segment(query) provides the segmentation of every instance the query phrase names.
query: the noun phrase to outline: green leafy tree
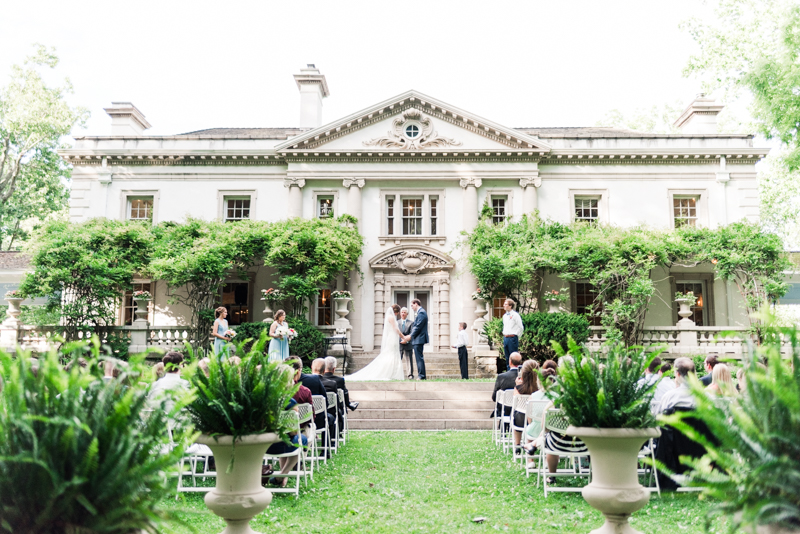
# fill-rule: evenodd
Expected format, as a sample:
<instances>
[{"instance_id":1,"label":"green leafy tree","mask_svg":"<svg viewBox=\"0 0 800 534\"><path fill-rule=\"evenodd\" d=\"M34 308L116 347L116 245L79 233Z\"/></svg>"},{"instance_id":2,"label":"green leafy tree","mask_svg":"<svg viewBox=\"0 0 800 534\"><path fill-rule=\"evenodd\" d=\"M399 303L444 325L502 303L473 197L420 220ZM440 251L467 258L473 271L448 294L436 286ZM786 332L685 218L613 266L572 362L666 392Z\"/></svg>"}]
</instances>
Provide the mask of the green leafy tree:
<instances>
[{"instance_id":1,"label":"green leafy tree","mask_svg":"<svg viewBox=\"0 0 800 534\"><path fill-rule=\"evenodd\" d=\"M80 224L58 221L49 222L35 233L34 239L28 249L34 270L26 275L20 288L25 296L49 298L49 308L58 309L66 340L76 339L79 331L89 329L103 335L116 321L116 313L125 290L132 288L134 274L143 271L147 264L154 239L147 224L95 219Z\"/></svg>"},{"instance_id":2,"label":"green leafy tree","mask_svg":"<svg viewBox=\"0 0 800 534\"><path fill-rule=\"evenodd\" d=\"M692 19L684 25L698 44L700 51L691 57L684 74L701 76L708 91L721 89L732 99L745 92L753 99L749 109L759 131L768 138L778 138L787 148L786 164L791 170L800 167L800 146L798 136L798 125L800 121L800 93L796 90L800 83L800 70L797 65L800 54L800 6L794 0L716 0L715 5L715 18L708 20Z\"/></svg>"},{"instance_id":3,"label":"green leafy tree","mask_svg":"<svg viewBox=\"0 0 800 534\"><path fill-rule=\"evenodd\" d=\"M760 212L760 219L765 229L781 237L787 249L797 250L800 246L800 170L790 170L784 161L783 152L770 154L759 166L758 177Z\"/></svg>"},{"instance_id":4,"label":"green leafy tree","mask_svg":"<svg viewBox=\"0 0 800 534\"><path fill-rule=\"evenodd\" d=\"M61 87L50 87L44 80L41 71L45 68L55 68L59 61L54 50L37 44L35 53L26 59L23 65L13 65L9 84L0 89L0 238L5 248L26 237L25 221L44 218L49 213L63 208L65 201L65 187L70 175L68 166L57 155L61 137L68 135L75 125L83 126L89 112L79 107L71 107L65 99L73 90L67 79Z\"/></svg>"}]
</instances>

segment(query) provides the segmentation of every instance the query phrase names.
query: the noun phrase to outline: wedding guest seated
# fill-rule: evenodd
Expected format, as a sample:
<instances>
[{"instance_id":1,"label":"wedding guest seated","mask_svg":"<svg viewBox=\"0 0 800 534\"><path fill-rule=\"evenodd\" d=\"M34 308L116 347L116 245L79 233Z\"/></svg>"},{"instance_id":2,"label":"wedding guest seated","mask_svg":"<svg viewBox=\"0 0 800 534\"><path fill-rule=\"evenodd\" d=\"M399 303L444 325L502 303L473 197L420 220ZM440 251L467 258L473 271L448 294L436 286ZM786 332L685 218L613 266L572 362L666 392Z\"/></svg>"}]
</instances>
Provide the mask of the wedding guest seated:
<instances>
[{"instance_id":1,"label":"wedding guest seated","mask_svg":"<svg viewBox=\"0 0 800 534\"><path fill-rule=\"evenodd\" d=\"M157 403L166 397L165 408L168 412L172 410L174 402L169 396L170 392L185 390L189 390L190 386L189 382L180 377L180 372L184 359L182 353L175 351L170 351L162 359L165 371L165 376L159 379L151 385L148 394L148 400L152 403Z\"/></svg>"},{"instance_id":2,"label":"wedding guest seated","mask_svg":"<svg viewBox=\"0 0 800 534\"><path fill-rule=\"evenodd\" d=\"M299 404L311 404L312 416L313 419L314 412L312 394L310 390L301 383L298 390L293 397L297 402ZM302 361L298 358L290 358L285 361L289 365L296 371L295 376L295 383L299 382L302 371ZM309 431L311 427L311 421L309 421L301 424L301 428L305 430L305 434L310 438Z\"/></svg>"},{"instance_id":3,"label":"wedding guest seated","mask_svg":"<svg viewBox=\"0 0 800 534\"><path fill-rule=\"evenodd\" d=\"M658 382L661 377L659 370L662 364L662 360L659 357L655 357L651 362L645 371L644 377L637 383L641 386L648 387Z\"/></svg>"},{"instance_id":4,"label":"wedding guest seated","mask_svg":"<svg viewBox=\"0 0 800 534\"><path fill-rule=\"evenodd\" d=\"M540 390L539 386L538 375L539 364L534 360L527 360L522 366L519 375L516 380L516 384L513 396L528 395L530 400L539 400L543 398L544 392ZM524 428L530 421L526 419L524 412L515 411L514 416L514 426ZM514 444L514 448L519 448L522 436L522 432L515 430L513 434Z\"/></svg>"},{"instance_id":5,"label":"wedding guest seated","mask_svg":"<svg viewBox=\"0 0 800 534\"><path fill-rule=\"evenodd\" d=\"M308 443L306 436L295 432L290 432L291 446L282 441L273 444L267 449L266 454L271 455L287 454L297 450L298 446L306 447ZM280 471L273 477L269 478L269 483L278 486L282 488L286 488L289 480L288 475L296 465L298 460L298 456L279 457L279 467ZM297 411L297 406L298 402L293 397L284 409ZM296 370L291 376L292 383L299 381L302 372L302 368ZM262 469L262 475L271 473ZM289 367L294 370L293 366Z\"/></svg>"},{"instance_id":6,"label":"wedding guest seated","mask_svg":"<svg viewBox=\"0 0 800 534\"><path fill-rule=\"evenodd\" d=\"M164 377L166 373L165 368L163 362L158 362L153 366L152 370L156 380L160 379Z\"/></svg>"},{"instance_id":7,"label":"wedding guest seated","mask_svg":"<svg viewBox=\"0 0 800 534\"><path fill-rule=\"evenodd\" d=\"M682 474L689 468L681 462L680 457L685 456L699 458L706 454L703 446L687 437L676 429L667 425L662 427L662 432L657 444L655 454L656 460L662 462L668 469L677 474ZM685 357L675 359L675 388L665 393L661 401L660 412L665 414L692 411L696 408L696 402L689 385L689 376L695 374L695 367L692 360ZM704 421L691 417L683 420L708 439L714 439ZM677 489L678 485L672 477L658 471L659 485L662 490L672 490Z\"/></svg>"},{"instance_id":8,"label":"wedding guest seated","mask_svg":"<svg viewBox=\"0 0 800 534\"><path fill-rule=\"evenodd\" d=\"M206 377L208 377L210 373L209 368L210 358L206 357L201 359L198 363L198 365L199 369L203 372Z\"/></svg>"},{"instance_id":9,"label":"wedding guest seated","mask_svg":"<svg viewBox=\"0 0 800 534\"><path fill-rule=\"evenodd\" d=\"M719 363L714 366L712 373L712 383L706 388L706 392L711 396L726 397L734 397L737 393L732 378L731 373L727 365L723 363Z\"/></svg>"},{"instance_id":10,"label":"wedding guest seated","mask_svg":"<svg viewBox=\"0 0 800 534\"><path fill-rule=\"evenodd\" d=\"M672 369L672 365L666 361L660 367L657 374L659 381L655 391L652 403L653 406L659 407L664 395L669 391L675 388L675 382L670 376L663 376Z\"/></svg>"},{"instance_id":11,"label":"wedding guest seated","mask_svg":"<svg viewBox=\"0 0 800 534\"><path fill-rule=\"evenodd\" d=\"M352 411L358 407L359 403L355 402L351 403L349 399L349 392L346 387L345 378L341 376L336 376L335 373L337 362L336 358L332 356L324 357L325 367L325 371L322 377L323 384L328 392L332 392L336 394L338 403L338 391L340 388L343 392L345 401L344 402L348 409ZM339 406L339 410L343 415L344 406Z\"/></svg>"},{"instance_id":12,"label":"wedding guest seated","mask_svg":"<svg viewBox=\"0 0 800 534\"><path fill-rule=\"evenodd\" d=\"M706 375L700 378L700 382L706 387L712 384L713 378L713 369L719 362L717 355L712 355L707 356L704 361L704 366L707 373Z\"/></svg>"},{"instance_id":13,"label":"wedding guest seated","mask_svg":"<svg viewBox=\"0 0 800 534\"><path fill-rule=\"evenodd\" d=\"M516 379L518 375L519 367L522 361L522 355L518 352L512 352L509 358L509 365L510 369L506 372L498 375L496 379L493 392L491 397L493 401L497 402L497 395L498 391L503 391L515 388L516 383ZM511 406L504 408L504 415L510 416L511 412Z\"/></svg>"},{"instance_id":14,"label":"wedding guest seated","mask_svg":"<svg viewBox=\"0 0 800 534\"><path fill-rule=\"evenodd\" d=\"M324 360L319 358L312 362L312 374L301 373L300 378L300 383L309 389L312 395L319 395L326 399L326 408L327 406L327 400L326 391L321 379L321 373L313 373L315 367L319 370L324 369ZM329 428L332 428L335 422L334 416L330 413L326 412L315 412L315 426L319 429L325 429L327 419ZM298 356L291 356L284 362L288 364L290 360L295 359L302 362ZM326 440L323 433L323 441Z\"/></svg>"}]
</instances>

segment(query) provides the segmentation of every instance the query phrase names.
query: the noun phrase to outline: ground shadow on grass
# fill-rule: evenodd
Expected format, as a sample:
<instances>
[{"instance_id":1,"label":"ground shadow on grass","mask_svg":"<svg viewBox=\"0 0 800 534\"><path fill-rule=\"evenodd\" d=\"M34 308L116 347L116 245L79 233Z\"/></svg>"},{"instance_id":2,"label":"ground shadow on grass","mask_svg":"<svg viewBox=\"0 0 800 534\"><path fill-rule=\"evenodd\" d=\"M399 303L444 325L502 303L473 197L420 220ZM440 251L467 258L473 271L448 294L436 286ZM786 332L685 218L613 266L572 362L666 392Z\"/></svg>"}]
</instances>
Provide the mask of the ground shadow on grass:
<instances>
[{"instance_id":1,"label":"ground shadow on grass","mask_svg":"<svg viewBox=\"0 0 800 534\"><path fill-rule=\"evenodd\" d=\"M275 495L271 505L251 523L255 530L266 533L284 532L329 534L367 532L371 534L488 532L537 533L589 532L603 524L602 515L586 504L579 493L550 494L545 500L541 486L537 489L535 477L526 478L523 470L491 443L491 434L486 431L449 431L445 432L352 432L347 444L333 460L316 472L314 481L301 490L299 501L290 495ZM654 495L647 507L635 515L631 522L634 528L649 534L703 532L703 516L709 505L695 494L665 494L660 498ZM180 517L200 533L219 533L225 524L205 508L202 494L183 494L164 502L164 507L181 510ZM187 526L175 525L169 532L179 533L192 532ZM472 522L477 517L487 518L483 523Z\"/></svg>"}]
</instances>

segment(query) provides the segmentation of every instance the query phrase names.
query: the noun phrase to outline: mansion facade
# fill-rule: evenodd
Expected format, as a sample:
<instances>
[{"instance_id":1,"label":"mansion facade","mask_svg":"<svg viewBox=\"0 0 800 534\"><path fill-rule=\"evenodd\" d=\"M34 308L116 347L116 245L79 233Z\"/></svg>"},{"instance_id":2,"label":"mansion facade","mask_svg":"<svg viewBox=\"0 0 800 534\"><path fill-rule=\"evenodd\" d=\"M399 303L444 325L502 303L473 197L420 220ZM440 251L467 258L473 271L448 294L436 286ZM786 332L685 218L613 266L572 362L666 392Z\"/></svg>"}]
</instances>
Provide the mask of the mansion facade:
<instances>
[{"instance_id":1,"label":"mansion facade","mask_svg":"<svg viewBox=\"0 0 800 534\"><path fill-rule=\"evenodd\" d=\"M216 128L174 135L150 136L146 117L131 103L114 103L106 111L111 117L111 135L76 137L74 147L60 152L73 167L70 218L77 222L96 217L181 221L188 217L226 221L249 219L275 221L291 217L326 217L346 213L355 216L365 241L361 262L362 280L354 273L321 292L309 317L323 330L334 331L330 289L348 289L353 293L350 338L354 351L379 349L384 310L393 302L405 306L418 297L429 312L432 350L449 350L461 321L474 324L476 280L465 269L460 239L477 224L482 205L490 205L496 224L538 210L542 217L565 223L581 220L621 226L645 225L659 229L688 225L715 227L759 215L755 165L769 150L755 147L753 135L717 134L716 117L723 107L700 94L678 120L679 134L652 134L612 128L541 128L504 126L413 90L322 125L322 101L330 95L326 78L311 64L294 77L301 96L300 122L297 128ZM672 296L676 290L692 290L700 297L693 318L700 327L747 325L741 299L734 286L715 279L710 265L653 274L659 292L647 317L647 326L674 326L678 316ZM275 286L274 271L254 267L248 279L228 279L220 299L229 310L231 324L265 319L259 290ZM165 282L141 279L136 286L154 293L149 320L154 325L185 325L189 310L170 303ZM583 311L594 297L590 284L572 284L570 311ZM120 325L133 319L130 298L120 313ZM563 286L555 275L546 277L545 289Z\"/></svg>"}]
</instances>

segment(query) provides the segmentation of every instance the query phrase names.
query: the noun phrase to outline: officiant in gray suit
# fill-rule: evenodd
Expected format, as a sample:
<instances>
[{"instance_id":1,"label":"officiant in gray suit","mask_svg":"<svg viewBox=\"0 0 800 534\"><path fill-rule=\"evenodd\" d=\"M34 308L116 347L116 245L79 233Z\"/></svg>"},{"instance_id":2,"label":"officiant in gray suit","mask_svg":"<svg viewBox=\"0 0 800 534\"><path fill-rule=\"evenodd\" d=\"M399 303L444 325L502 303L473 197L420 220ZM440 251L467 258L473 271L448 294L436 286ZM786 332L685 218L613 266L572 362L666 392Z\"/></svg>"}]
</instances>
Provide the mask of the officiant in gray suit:
<instances>
[{"instance_id":1,"label":"officiant in gray suit","mask_svg":"<svg viewBox=\"0 0 800 534\"><path fill-rule=\"evenodd\" d=\"M408 318L408 309L403 307L400 312L400 318L398 321L398 326L401 333L401 337L399 347L405 370L405 376L409 379L414 379L413 349L411 343L404 341L403 337L409 335L414 322Z\"/></svg>"}]
</instances>

